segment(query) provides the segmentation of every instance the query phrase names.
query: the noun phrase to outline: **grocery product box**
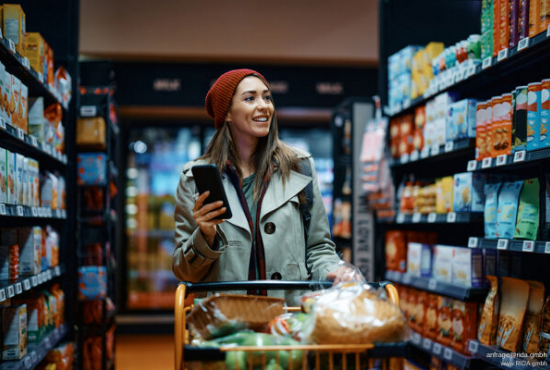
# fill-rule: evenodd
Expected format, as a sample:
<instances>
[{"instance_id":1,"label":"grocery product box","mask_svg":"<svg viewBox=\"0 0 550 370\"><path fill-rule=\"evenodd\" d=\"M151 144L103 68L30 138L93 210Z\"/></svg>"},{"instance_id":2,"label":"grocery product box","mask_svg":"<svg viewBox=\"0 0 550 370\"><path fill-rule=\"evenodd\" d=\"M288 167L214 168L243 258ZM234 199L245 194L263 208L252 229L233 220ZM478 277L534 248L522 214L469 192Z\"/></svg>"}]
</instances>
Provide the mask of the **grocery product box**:
<instances>
[{"instance_id":1,"label":"grocery product box","mask_svg":"<svg viewBox=\"0 0 550 370\"><path fill-rule=\"evenodd\" d=\"M21 114L22 110L21 103L21 81L15 75L11 75L11 91L13 102L13 108L11 118L11 125L18 128L21 128Z\"/></svg>"},{"instance_id":2,"label":"grocery product box","mask_svg":"<svg viewBox=\"0 0 550 370\"><path fill-rule=\"evenodd\" d=\"M437 179L436 184L436 213L443 214L448 213L453 211L453 181L454 181L452 176L448 176L440 179Z\"/></svg>"},{"instance_id":3,"label":"grocery product box","mask_svg":"<svg viewBox=\"0 0 550 370\"><path fill-rule=\"evenodd\" d=\"M35 227L26 227L18 229L18 242L20 249L20 265L19 272L21 276L30 276L38 274L42 271L41 261L42 235L42 228L37 226Z\"/></svg>"},{"instance_id":4,"label":"grocery product box","mask_svg":"<svg viewBox=\"0 0 550 370\"><path fill-rule=\"evenodd\" d=\"M423 336L432 340L436 340L438 327L437 321L437 317L438 295L434 294L428 293L425 302L425 316L424 329Z\"/></svg>"},{"instance_id":5,"label":"grocery product box","mask_svg":"<svg viewBox=\"0 0 550 370\"><path fill-rule=\"evenodd\" d=\"M0 148L0 203L6 203L7 201L7 153L6 149Z\"/></svg>"},{"instance_id":6,"label":"grocery product box","mask_svg":"<svg viewBox=\"0 0 550 370\"><path fill-rule=\"evenodd\" d=\"M485 199L484 194L484 185L486 181L486 175L479 173L467 172L454 175L453 190L453 212L484 212L484 203Z\"/></svg>"},{"instance_id":7,"label":"grocery product box","mask_svg":"<svg viewBox=\"0 0 550 370\"><path fill-rule=\"evenodd\" d=\"M512 142L512 116L513 112L512 99L512 94L503 94L496 105L493 108L492 115L493 119L492 126L493 143L492 152L492 156L495 157L505 154L511 154Z\"/></svg>"},{"instance_id":8,"label":"grocery product box","mask_svg":"<svg viewBox=\"0 0 550 370\"><path fill-rule=\"evenodd\" d=\"M438 296L438 303L437 310L438 316L437 320L438 324L438 331L436 341L441 344L446 346L450 346L452 338L453 333L452 316L453 304L454 300L453 299L441 296Z\"/></svg>"},{"instance_id":9,"label":"grocery product box","mask_svg":"<svg viewBox=\"0 0 550 370\"><path fill-rule=\"evenodd\" d=\"M25 84L21 83L21 97L20 95L21 103L21 116L20 127L27 135L28 133L28 88Z\"/></svg>"},{"instance_id":10,"label":"grocery product box","mask_svg":"<svg viewBox=\"0 0 550 370\"><path fill-rule=\"evenodd\" d=\"M27 352L27 312L26 305L24 304L19 306L6 308L2 309L2 321L3 343L2 359L5 361L12 360L19 360L25 356Z\"/></svg>"},{"instance_id":11,"label":"grocery product box","mask_svg":"<svg viewBox=\"0 0 550 370\"><path fill-rule=\"evenodd\" d=\"M37 343L41 340L40 333L40 325L42 320L43 312L39 299L33 294L31 296L27 296L24 298L19 297L12 299L12 304L16 306L26 305L27 309L27 339L28 343Z\"/></svg>"},{"instance_id":12,"label":"grocery product box","mask_svg":"<svg viewBox=\"0 0 550 370\"><path fill-rule=\"evenodd\" d=\"M39 165L38 161L29 158L29 178L30 200L31 206L36 207L41 207L40 198L40 180Z\"/></svg>"},{"instance_id":13,"label":"grocery product box","mask_svg":"<svg viewBox=\"0 0 550 370\"><path fill-rule=\"evenodd\" d=\"M426 244L416 243L408 243L407 252L407 273L413 276L422 277L432 277L432 253L431 246Z\"/></svg>"},{"instance_id":14,"label":"grocery product box","mask_svg":"<svg viewBox=\"0 0 550 370\"><path fill-rule=\"evenodd\" d=\"M105 153L79 153L77 159L77 183L80 185L105 185L107 182L107 158Z\"/></svg>"},{"instance_id":15,"label":"grocery product box","mask_svg":"<svg viewBox=\"0 0 550 370\"><path fill-rule=\"evenodd\" d=\"M541 102L541 109L540 116L541 126L540 131L541 129L540 148L550 147L550 137L549 133L550 125L550 79L546 79L542 81Z\"/></svg>"},{"instance_id":16,"label":"grocery product box","mask_svg":"<svg viewBox=\"0 0 550 370\"><path fill-rule=\"evenodd\" d=\"M5 71L1 77L3 77L3 82L2 91L3 95L2 99L3 107L4 105L3 117L6 121L7 124L12 125L12 114L15 108L13 95L12 92L12 80L10 72Z\"/></svg>"},{"instance_id":17,"label":"grocery product box","mask_svg":"<svg viewBox=\"0 0 550 370\"><path fill-rule=\"evenodd\" d=\"M432 275L436 280L448 283L452 283L453 254L454 248L449 246L436 245L433 249L433 258Z\"/></svg>"},{"instance_id":18,"label":"grocery product box","mask_svg":"<svg viewBox=\"0 0 550 370\"><path fill-rule=\"evenodd\" d=\"M15 154L16 160L16 179L15 183L16 195L16 204L20 205L24 205L24 198L26 182L24 167L25 157L22 155L17 153Z\"/></svg>"},{"instance_id":19,"label":"grocery product box","mask_svg":"<svg viewBox=\"0 0 550 370\"><path fill-rule=\"evenodd\" d=\"M45 142L45 125L47 124L46 120L44 116L44 97L39 97L37 98L30 98L29 101L28 116L28 120L29 134L37 138L37 142Z\"/></svg>"},{"instance_id":20,"label":"grocery product box","mask_svg":"<svg viewBox=\"0 0 550 370\"><path fill-rule=\"evenodd\" d=\"M460 285L468 287L480 287L484 285L483 270L483 257L481 249L460 248L454 248L452 274L452 283L456 285Z\"/></svg>"},{"instance_id":21,"label":"grocery product box","mask_svg":"<svg viewBox=\"0 0 550 370\"><path fill-rule=\"evenodd\" d=\"M31 66L35 71L44 75L45 61L45 47L44 40L40 33L36 32L28 32L25 36L25 46L26 50L25 52Z\"/></svg>"},{"instance_id":22,"label":"grocery product box","mask_svg":"<svg viewBox=\"0 0 550 370\"><path fill-rule=\"evenodd\" d=\"M5 67L0 61L0 118L7 122L8 118L7 111L8 107L8 103L4 97L5 93L6 95L6 90L4 86L5 82L5 76L6 72Z\"/></svg>"},{"instance_id":23,"label":"grocery product box","mask_svg":"<svg viewBox=\"0 0 550 370\"><path fill-rule=\"evenodd\" d=\"M11 244L7 244L3 241L0 245L0 280L8 280L12 281L18 279L19 275L19 250L18 245L14 243Z\"/></svg>"},{"instance_id":24,"label":"grocery product box","mask_svg":"<svg viewBox=\"0 0 550 370\"><path fill-rule=\"evenodd\" d=\"M15 153L9 152L11 151L6 150L7 168L7 197L6 204L17 204L16 181L16 157Z\"/></svg>"},{"instance_id":25,"label":"grocery product box","mask_svg":"<svg viewBox=\"0 0 550 370\"><path fill-rule=\"evenodd\" d=\"M535 150L540 147L541 131L540 133L541 127L540 121L541 113L541 101L542 83L530 83L528 85L527 130L527 150Z\"/></svg>"},{"instance_id":26,"label":"grocery product box","mask_svg":"<svg viewBox=\"0 0 550 370\"><path fill-rule=\"evenodd\" d=\"M104 117L94 117L92 118L79 118L77 121L77 129L76 138L77 146L82 147L94 147L104 149L106 145L106 125Z\"/></svg>"},{"instance_id":27,"label":"grocery product box","mask_svg":"<svg viewBox=\"0 0 550 370\"><path fill-rule=\"evenodd\" d=\"M460 353L467 354L468 349L467 345L469 340L476 340L477 332L477 321L478 305L474 302L465 302L457 300L453 300L452 307L452 321L453 325L452 332L451 348Z\"/></svg>"},{"instance_id":28,"label":"grocery product box","mask_svg":"<svg viewBox=\"0 0 550 370\"><path fill-rule=\"evenodd\" d=\"M476 107L476 142L475 157L477 161L480 161L487 156L488 149L487 147L488 143L487 136L488 136L486 123L487 119L488 110L488 106L487 102L479 102Z\"/></svg>"},{"instance_id":29,"label":"grocery product box","mask_svg":"<svg viewBox=\"0 0 550 370\"><path fill-rule=\"evenodd\" d=\"M78 297L81 300L91 300L105 297L107 293L106 268L103 266L83 266L78 269L79 286Z\"/></svg>"},{"instance_id":30,"label":"grocery product box","mask_svg":"<svg viewBox=\"0 0 550 370\"><path fill-rule=\"evenodd\" d=\"M539 33L540 24L541 8L540 10L541 2L539 1L530 1L529 4L529 37L532 37L531 38L535 36Z\"/></svg>"},{"instance_id":31,"label":"grocery product box","mask_svg":"<svg viewBox=\"0 0 550 370\"><path fill-rule=\"evenodd\" d=\"M54 63L54 52L53 50L45 40L44 42L45 47L46 63L46 72L48 72L44 74L45 81L43 82L47 83L53 90L55 88L55 84Z\"/></svg>"},{"instance_id":32,"label":"grocery product box","mask_svg":"<svg viewBox=\"0 0 550 370\"><path fill-rule=\"evenodd\" d=\"M53 174L48 171L47 170L42 178L40 191L41 207L48 207L52 209L57 209L57 205L58 197L57 193L58 185L58 178Z\"/></svg>"},{"instance_id":33,"label":"grocery product box","mask_svg":"<svg viewBox=\"0 0 550 370\"><path fill-rule=\"evenodd\" d=\"M476 118L477 102L472 99L465 99L451 104L448 113L446 123L446 140L449 141L466 138L472 138L476 137Z\"/></svg>"},{"instance_id":34,"label":"grocery product box","mask_svg":"<svg viewBox=\"0 0 550 370\"><path fill-rule=\"evenodd\" d=\"M4 38L10 39L15 44L16 50L21 56L25 56L25 45L26 23L26 17L24 12L20 5L12 4L3 4L2 30Z\"/></svg>"},{"instance_id":35,"label":"grocery product box","mask_svg":"<svg viewBox=\"0 0 550 370\"><path fill-rule=\"evenodd\" d=\"M392 271L406 272L407 252L405 232L398 230L390 230L386 232L386 242L385 246L386 262L386 269Z\"/></svg>"}]
</instances>

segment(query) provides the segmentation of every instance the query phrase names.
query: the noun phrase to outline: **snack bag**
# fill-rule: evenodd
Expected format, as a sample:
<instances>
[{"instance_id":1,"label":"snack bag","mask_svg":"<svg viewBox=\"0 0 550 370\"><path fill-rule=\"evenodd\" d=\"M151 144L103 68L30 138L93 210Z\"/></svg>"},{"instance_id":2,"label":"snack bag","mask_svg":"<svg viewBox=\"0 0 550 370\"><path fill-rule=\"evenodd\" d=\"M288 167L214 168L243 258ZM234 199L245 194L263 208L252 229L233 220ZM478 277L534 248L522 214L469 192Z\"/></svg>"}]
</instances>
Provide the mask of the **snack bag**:
<instances>
[{"instance_id":1,"label":"snack bag","mask_svg":"<svg viewBox=\"0 0 550 370\"><path fill-rule=\"evenodd\" d=\"M525 281L513 278L506 277L502 277L501 294L502 296L496 344L502 348L513 352L517 351L521 336L522 324L528 304L530 289L529 284Z\"/></svg>"},{"instance_id":2,"label":"snack bag","mask_svg":"<svg viewBox=\"0 0 550 370\"><path fill-rule=\"evenodd\" d=\"M550 301L550 297L547 297L544 306L542 313L542 320L540 333L539 348L539 352L547 354L547 360L550 359Z\"/></svg>"},{"instance_id":3,"label":"snack bag","mask_svg":"<svg viewBox=\"0 0 550 370\"><path fill-rule=\"evenodd\" d=\"M529 353L539 353L539 335L541 327L543 306L544 306L545 287L541 282L528 280L530 291L528 307L523 326L523 339L522 352Z\"/></svg>"},{"instance_id":4,"label":"snack bag","mask_svg":"<svg viewBox=\"0 0 550 370\"><path fill-rule=\"evenodd\" d=\"M496 184L484 184L485 197L484 220L485 234L485 238L492 239L496 238L497 213L498 205L498 195L501 184L500 183Z\"/></svg>"},{"instance_id":5,"label":"snack bag","mask_svg":"<svg viewBox=\"0 0 550 370\"><path fill-rule=\"evenodd\" d=\"M453 306L451 298L440 296L438 298L438 327L439 331L437 335L437 342L443 345L448 346L450 345L452 336L452 317L451 317Z\"/></svg>"},{"instance_id":6,"label":"snack bag","mask_svg":"<svg viewBox=\"0 0 550 370\"><path fill-rule=\"evenodd\" d=\"M484 304L478 328L477 338L483 345L494 345L496 342L496 335L498 324L500 304L499 289L499 282L496 276L487 276L486 278L489 280L491 287Z\"/></svg>"},{"instance_id":7,"label":"snack bag","mask_svg":"<svg viewBox=\"0 0 550 370\"><path fill-rule=\"evenodd\" d=\"M402 272L406 272L407 254L406 240L405 233L399 230L388 230L386 233L386 244L385 248L386 258L386 269L396 271Z\"/></svg>"},{"instance_id":8,"label":"snack bag","mask_svg":"<svg viewBox=\"0 0 550 370\"><path fill-rule=\"evenodd\" d=\"M432 340L436 340L438 327L437 326L437 319L438 313L437 308L438 304L438 296L434 294L428 293L425 306L427 306L425 316L425 322L423 336Z\"/></svg>"},{"instance_id":9,"label":"snack bag","mask_svg":"<svg viewBox=\"0 0 550 370\"><path fill-rule=\"evenodd\" d=\"M523 185L523 181L514 181L516 182L504 183L503 185L498 198L498 204L497 219L496 234L497 238L506 238L510 239L513 237L516 223L517 213L519 202L519 195Z\"/></svg>"},{"instance_id":10,"label":"snack bag","mask_svg":"<svg viewBox=\"0 0 550 370\"><path fill-rule=\"evenodd\" d=\"M520 200L518 210L517 220L514 234L514 238L523 239L536 240L539 226L539 195L540 187L538 178L525 180L520 196Z\"/></svg>"}]
</instances>

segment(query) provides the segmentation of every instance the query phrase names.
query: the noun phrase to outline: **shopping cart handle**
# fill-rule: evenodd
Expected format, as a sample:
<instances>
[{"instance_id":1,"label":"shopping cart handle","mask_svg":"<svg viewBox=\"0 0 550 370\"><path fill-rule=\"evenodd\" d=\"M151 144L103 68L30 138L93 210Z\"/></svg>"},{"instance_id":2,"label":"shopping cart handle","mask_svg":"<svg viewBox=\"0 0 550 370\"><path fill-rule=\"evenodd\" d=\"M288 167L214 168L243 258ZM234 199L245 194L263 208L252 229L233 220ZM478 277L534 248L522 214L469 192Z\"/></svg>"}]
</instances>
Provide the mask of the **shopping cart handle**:
<instances>
[{"instance_id":1,"label":"shopping cart handle","mask_svg":"<svg viewBox=\"0 0 550 370\"><path fill-rule=\"evenodd\" d=\"M194 283L188 282L181 282L181 284L185 284L186 286L187 293L215 291L242 290L301 290L316 290L329 288L333 285L333 281L293 281L271 280L256 280L254 281L235 281L213 282Z\"/></svg>"}]
</instances>

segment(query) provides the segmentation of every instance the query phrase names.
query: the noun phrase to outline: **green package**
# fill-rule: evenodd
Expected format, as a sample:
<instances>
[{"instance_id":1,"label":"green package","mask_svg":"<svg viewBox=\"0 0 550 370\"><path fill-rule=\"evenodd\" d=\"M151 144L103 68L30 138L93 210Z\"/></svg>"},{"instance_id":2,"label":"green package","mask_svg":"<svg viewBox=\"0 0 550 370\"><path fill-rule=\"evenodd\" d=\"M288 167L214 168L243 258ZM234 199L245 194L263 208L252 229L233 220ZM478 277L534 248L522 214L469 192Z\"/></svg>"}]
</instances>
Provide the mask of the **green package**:
<instances>
[{"instance_id":1,"label":"green package","mask_svg":"<svg viewBox=\"0 0 550 370\"><path fill-rule=\"evenodd\" d=\"M536 240L538 232L539 222L539 209L540 187L538 178L525 180L520 196L516 226L514 234L514 238L523 239Z\"/></svg>"}]
</instances>

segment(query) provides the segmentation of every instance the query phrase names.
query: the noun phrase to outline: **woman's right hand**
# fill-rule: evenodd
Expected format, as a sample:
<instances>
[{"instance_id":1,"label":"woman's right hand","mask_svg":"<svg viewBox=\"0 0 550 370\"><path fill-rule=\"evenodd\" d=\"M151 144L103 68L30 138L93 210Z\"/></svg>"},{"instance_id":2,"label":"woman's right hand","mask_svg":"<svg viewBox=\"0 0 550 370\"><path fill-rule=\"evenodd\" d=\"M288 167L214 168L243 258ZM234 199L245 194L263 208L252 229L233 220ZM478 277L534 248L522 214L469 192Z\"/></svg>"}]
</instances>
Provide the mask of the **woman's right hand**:
<instances>
[{"instance_id":1,"label":"woman's right hand","mask_svg":"<svg viewBox=\"0 0 550 370\"><path fill-rule=\"evenodd\" d=\"M222 207L223 203L222 201L218 201L204 205L204 202L211 192L207 191L199 195L199 196L195 203L193 210L193 218L198 225L205 239L209 246L213 246L215 239L218 225L226 221L222 219L213 219L222 214L226 211L226 207Z\"/></svg>"}]
</instances>

